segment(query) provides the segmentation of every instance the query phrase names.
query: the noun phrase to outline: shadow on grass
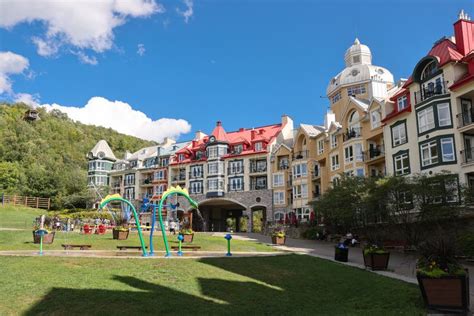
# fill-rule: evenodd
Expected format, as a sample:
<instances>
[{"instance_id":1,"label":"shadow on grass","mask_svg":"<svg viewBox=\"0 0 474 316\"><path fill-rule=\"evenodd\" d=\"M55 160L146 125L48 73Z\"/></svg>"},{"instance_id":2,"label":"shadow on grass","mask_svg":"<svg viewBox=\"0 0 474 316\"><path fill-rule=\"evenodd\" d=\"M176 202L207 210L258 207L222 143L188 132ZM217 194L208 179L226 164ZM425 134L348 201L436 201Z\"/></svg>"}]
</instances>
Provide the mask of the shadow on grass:
<instances>
[{"instance_id":1,"label":"shadow on grass","mask_svg":"<svg viewBox=\"0 0 474 316\"><path fill-rule=\"evenodd\" d=\"M209 258L201 259L192 266L195 271L183 271L189 279L179 280L180 284L184 291L173 289L173 283L165 286L128 276L114 276L113 279L126 285L123 290L54 288L39 302L28 311L25 315L52 314L170 314L297 314L380 314L384 313L419 314L423 312L419 291L417 287L359 270L349 268L308 256L286 255L287 256L236 258ZM196 279L200 289L197 293L195 288L186 288L186 282L193 283ZM200 264L209 265L217 269L200 270ZM203 275L203 271L211 271L212 275Z\"/></svg>"}]
</instances>

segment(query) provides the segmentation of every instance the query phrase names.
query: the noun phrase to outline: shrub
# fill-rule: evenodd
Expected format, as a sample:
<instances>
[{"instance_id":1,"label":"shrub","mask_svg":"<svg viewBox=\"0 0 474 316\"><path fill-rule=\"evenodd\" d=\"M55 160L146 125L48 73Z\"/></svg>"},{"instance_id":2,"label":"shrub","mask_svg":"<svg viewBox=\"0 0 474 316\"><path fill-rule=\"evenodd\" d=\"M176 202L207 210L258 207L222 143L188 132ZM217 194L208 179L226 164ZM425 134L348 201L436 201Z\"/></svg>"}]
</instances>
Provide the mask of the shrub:
<instances>
[{"instance_id":1,"label":"shrub","mask_svg":"<svg viewBox=\"0 0 474 316\"><path fill-rule=\"evenodd\" d=\"M471 233L467 232L463 233L458 236L456 241L458 254L461 255L470 257L474 257L474 235L473 233Z\"/></svg>"},{"instance_id":2,"label":"shrub","mask_svg":"<svg viewBox=\"0 0 474 316\"><path fill-rule=\"evenodd\" d=\"M308 239L314 240L318 239L318 234L321 234L322 232L323 231L319 228L315 227L309 227L309 228L304 231L303 230L302 236L303 238Z\"/></svg>"}]
</instances>

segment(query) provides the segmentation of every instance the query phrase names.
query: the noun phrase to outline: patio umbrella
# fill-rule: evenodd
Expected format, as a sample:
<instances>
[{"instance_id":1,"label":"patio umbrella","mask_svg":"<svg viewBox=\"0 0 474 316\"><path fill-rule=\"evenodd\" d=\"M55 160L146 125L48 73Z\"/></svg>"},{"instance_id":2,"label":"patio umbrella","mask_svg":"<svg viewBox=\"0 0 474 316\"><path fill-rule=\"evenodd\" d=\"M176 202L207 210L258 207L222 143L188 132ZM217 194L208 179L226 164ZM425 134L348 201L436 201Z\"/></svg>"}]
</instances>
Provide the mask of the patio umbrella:
<instances>
[{"instance_id":1,"label":"patio umbrella","mask_svg":"<svg viewBox=\"0 0 474 316\"><path fill-rule=\"evenodd\" d=\"M309 217L310 223L314 223L315 219L315 215L313 211L311 211L310 214L310 219Z\"/></svg>"},{"instance_id":2,"label":"patio umbrella","mask_svg":"<svg viewBox=\"0 0 474 316\"><path fill-rule=\"evenodd\" d=\"M295 225L297 224L297 219L296 214L293 213L292 216L292 224Z\"/></svg>"},{"instance_id":3,"label":"patio umbrella","mask_svg":"<svg viewBox=\"0 0 474 316\"><path fill-rule=\"evenodd\" d=\"M288 214L289 213L285 214L284 222L285 224L289 224L290 222Z\"/></svg>"}]
</instances>

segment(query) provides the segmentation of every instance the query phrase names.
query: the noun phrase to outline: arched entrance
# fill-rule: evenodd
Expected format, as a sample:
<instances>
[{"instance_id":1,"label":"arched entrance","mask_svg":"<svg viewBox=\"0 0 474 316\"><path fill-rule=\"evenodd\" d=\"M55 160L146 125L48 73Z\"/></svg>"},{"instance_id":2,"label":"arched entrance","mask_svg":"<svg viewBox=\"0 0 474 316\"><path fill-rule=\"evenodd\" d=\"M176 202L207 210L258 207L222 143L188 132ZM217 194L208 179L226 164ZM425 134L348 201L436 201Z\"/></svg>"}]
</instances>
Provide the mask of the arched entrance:
<instances>
[{"instance_id":1,"label":"arched entrance","mask_svg":"<svg viewBox=\"0 0 474 316\"><path fill-rule=\"evenodd\" d=\"M223 198L214 198L201 201L199 204L199 210L202 216L202 224L201 230L205 231L224 232L231 228L235 232L239 232L241 227L240 222L246 208L245 206L235 200ZM196 231L199 228L196 220Z\"/></svg>"},{"instance_id":2,"label":"arched entrance","mask_svg":"<svg viewBox=\"0 0 474 316\"><path fill-rule=\"evenodd\" d=\"M251 207L252 225L251 223L252 232L262 232L264 231L267 220L267 209L265 206L261 205L256 205Z\"/></svg>"}]
</instances>

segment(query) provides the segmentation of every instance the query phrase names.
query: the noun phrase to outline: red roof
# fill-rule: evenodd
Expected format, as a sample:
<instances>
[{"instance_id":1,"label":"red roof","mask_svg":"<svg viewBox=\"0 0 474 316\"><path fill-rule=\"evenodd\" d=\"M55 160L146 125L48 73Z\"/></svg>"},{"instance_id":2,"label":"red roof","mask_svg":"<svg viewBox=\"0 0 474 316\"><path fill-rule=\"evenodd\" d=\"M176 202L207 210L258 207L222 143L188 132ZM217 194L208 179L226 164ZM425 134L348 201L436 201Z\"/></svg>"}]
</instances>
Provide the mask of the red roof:
<instances>
[{"instance_id":1,"label":"red roof","mask_svg":"<svg viewBox=\"0 0 474 316\"><path fill-rule=\"evenodd\" d=\"M444 39L439 42L432 48L428 54L429 56L438 57L439 67L440 67L449 62L455 61L459 61L464 57L458 50L455 43L448 39Z\"/></svg>"},{"instance_id":2,"label":"red roof","mask_svg":"<svg viewBox=\"0 0 474 316\"><path fill-rule=\"evenodd\" d=\"M255 149L255 143L260 142L262 143L262 150L258 152L267 152L267 145L274 140L282 130L282 124L277 124L259 127L251 129L244 129L242 128L237 131L229 132L225 132L221 122L218 122L211 135L215 137L219 141L224 141L229 144L229 153L223 158L248 155L258 153ZM183 163L187 163L198 160L192 158L195 158L198 151L203 152L203 158L200 160L206 160L204 153L209 136L207 136L198 140L193 140L188 147L182 149L176 152L176 156L183 154L185 155L185 159L178 162L173 160L172 164ZM235 145L239 145L242 144L242 151L238 154L233 154L231 151Z\"/></svg>"}]
</instances>

